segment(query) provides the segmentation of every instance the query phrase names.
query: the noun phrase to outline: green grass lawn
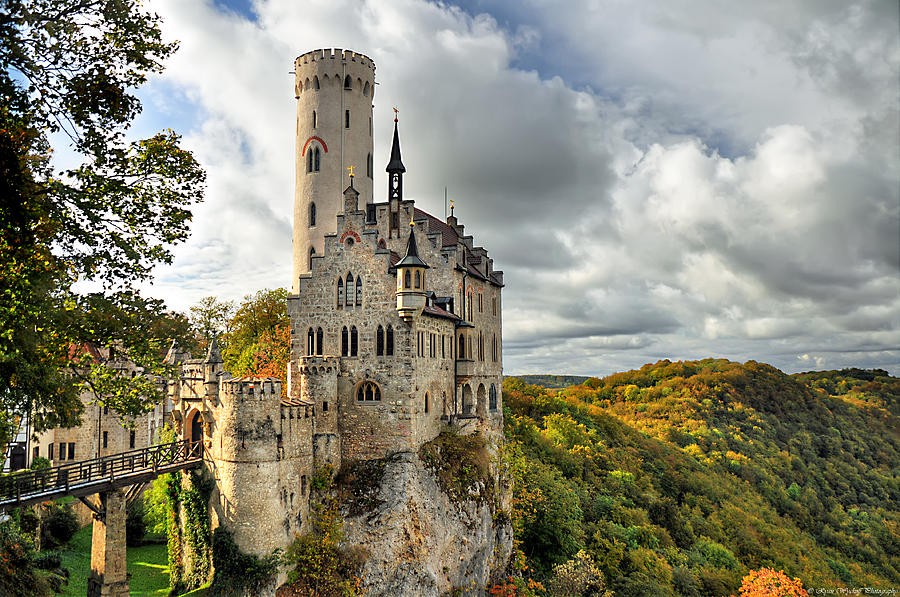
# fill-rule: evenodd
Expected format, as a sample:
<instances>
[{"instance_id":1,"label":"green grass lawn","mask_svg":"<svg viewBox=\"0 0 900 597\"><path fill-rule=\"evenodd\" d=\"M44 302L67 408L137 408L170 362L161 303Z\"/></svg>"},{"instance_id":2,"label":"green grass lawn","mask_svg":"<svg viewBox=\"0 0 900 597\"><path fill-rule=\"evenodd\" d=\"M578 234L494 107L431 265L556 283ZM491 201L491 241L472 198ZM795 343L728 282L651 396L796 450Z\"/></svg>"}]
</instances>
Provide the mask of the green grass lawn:
<instances>
[{"instance_id":1,"label":"green grass lawn","mask_svg":"<svg viewBox=\"0 0 900 597\"><path fill-rule=\"evenodd\" d=\"M169 579L166 544L149 544L139 547L128 547L127 552L127 567L130 574L130 595L163 597L169 594ZM82 597L87 594L87 579L90 571L91 529L90 525L77 532L67 546L61 550L62 565L70 571L69 583L61 594L67 597Z\"/></svg>"}]
</instances>

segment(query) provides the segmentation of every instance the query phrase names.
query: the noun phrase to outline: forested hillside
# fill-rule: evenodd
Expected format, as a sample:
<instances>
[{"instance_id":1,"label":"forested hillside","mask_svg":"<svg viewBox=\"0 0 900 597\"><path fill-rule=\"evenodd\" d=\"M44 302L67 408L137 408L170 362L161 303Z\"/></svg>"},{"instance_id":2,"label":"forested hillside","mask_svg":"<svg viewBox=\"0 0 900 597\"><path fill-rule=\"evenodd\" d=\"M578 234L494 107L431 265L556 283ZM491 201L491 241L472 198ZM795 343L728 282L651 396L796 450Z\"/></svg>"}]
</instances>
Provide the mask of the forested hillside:
<instances>
[{"instance_id":1,"label":"forested hillside","mask_svg":"<svg viewBox=\"0 0 900 597\"><path fill-rule=\"evenodd\" d=\"M515 485L514 519L517 541L536 580L559 583L560 567L583 549L617 595L728 595L736 593L747 572L767 566L801 579L806 589L845 587L895 587L900 585L900 512L898 413L900 381L881 371L851 370L788 375L766 364L709 360L692 362L661 362L561 390L549 390L511 377L505 381L506 430Z\"/></svg>"}]
</instances>

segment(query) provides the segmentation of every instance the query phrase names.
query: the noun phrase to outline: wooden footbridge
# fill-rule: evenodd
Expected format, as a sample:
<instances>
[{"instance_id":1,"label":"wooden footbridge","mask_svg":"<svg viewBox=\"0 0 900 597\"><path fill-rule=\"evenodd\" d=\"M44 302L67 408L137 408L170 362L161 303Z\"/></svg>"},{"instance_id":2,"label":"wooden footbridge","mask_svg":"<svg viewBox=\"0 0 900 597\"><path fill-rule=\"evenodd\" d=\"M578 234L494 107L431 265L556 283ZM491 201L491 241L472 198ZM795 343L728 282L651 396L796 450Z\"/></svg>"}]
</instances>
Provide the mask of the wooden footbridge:
<instances>
[{"instance_id":1,"label":"wooden footbridge","mask_svg":"<svg viewBox=\"0 0 900 597\"><path fill-rule=\"evenodd\" d=\"M25 506L67 496L77 497L94 512L91 558L92 569L88 587L88 596L129 596L125 554L125 522L127 505L138 496L145 484L161 474L196 467L203 463L203 451L201 442L179 441L39 470L24 471L0 477L0 509ZM93 502L86 497L98 493L99 500Z\"/></svg>"},{"instance_id":2,"label":"wooden footbridge","mask_svg":"<svg viewBox=\"0 0 900 597\"><path fill-rule=\"evenodd\" d=\"M174 442L44 469L24 471L0 477L0 508L19 507L67 496L83 497L120 488L142 485L161 474L194 467L202 463L202 449L199 443L191 445L188 439Z\"/></svg>"}]
</instances>

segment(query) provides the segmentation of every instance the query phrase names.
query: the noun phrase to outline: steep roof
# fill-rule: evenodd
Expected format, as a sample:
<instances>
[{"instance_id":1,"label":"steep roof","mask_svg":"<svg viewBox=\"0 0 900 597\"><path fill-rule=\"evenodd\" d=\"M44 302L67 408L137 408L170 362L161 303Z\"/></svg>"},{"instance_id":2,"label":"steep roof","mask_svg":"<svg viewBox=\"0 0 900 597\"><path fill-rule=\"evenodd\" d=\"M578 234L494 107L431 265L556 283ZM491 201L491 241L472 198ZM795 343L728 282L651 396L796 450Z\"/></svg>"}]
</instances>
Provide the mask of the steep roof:
<instances>
[{"instance_id":1,"label":"steep roof","mask_svg":"<svg viewBox=\"0 0 900 597\"><path fill-rule=\"evenodd\" d=\"M397 263L395 267L417 267L430 268L419 256L413 227L411 225L407 245L406 253L402 260Z\"/></svg>"},{"instance_id":2,"label":"steep roof","mask_svg":"<svg viewBox=\"0 0 900 597\"><path fill-rule=\"evenodd\" d=\"M442 238L442 247L455 246L458 242L458 235L453 227L443 221L420 209L414 208L414 218L418 220L427 219L427 233L440 233Z\"/></svg>"},{"instance_id":3,"label":"steep roof","mask_svg":"<svg viewBox=\"0 0 900 597\"><path fill-rule=\"evenodd\" d=\"M405 173L406 169L402 162L400 149L397 118L394 119L394 130L390 160L386 168L386 172L391 173L397 172L401 173Z\"/></svg>"}]
</instances>

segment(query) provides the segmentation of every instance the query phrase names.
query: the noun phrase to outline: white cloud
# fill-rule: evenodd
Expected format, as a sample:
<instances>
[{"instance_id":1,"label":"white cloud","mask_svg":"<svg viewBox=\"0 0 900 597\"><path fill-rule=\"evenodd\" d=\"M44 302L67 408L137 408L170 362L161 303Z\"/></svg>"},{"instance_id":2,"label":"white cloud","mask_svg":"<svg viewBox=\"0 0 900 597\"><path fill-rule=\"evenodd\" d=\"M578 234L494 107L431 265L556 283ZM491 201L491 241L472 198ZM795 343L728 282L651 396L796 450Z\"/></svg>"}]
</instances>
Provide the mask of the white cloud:
<instances>
[{"instance_id":1,"label":"white cloud","mask_svg":"<svg viewBox=\"0 0 900 597\"><path fill-rule=\"evenodd\" d=\"M181 50L144 96L149 112L198 118L185 139L209 172L208 202L196 210L193 237L161 273L153 290L181 309L207 293L233 299L262 287L289 286L294 126L291 66L294 56L319 47L348 47L371 56L377 64L376 165L387 162L391 106L399 106L407 193L432 214L443 214L443 189L447 185L461 221L506 272L504 327L507 372L544 371L602 374L657 359L716 356L767 361L790 370L827 366L883 366L900 373L900 127L897 80L900 75L897 10L874 4L762 2L698 7L693 3L573 2L566 11L541 3L479 2L494 17L414 0L395 2L269 0L256 2L256 22L216 11L211 3L158 0L150 5L164 16L166 35L181 40ZM381 167L376 168L375 192L387 187Z\"/></svg>"}]
</instances>

